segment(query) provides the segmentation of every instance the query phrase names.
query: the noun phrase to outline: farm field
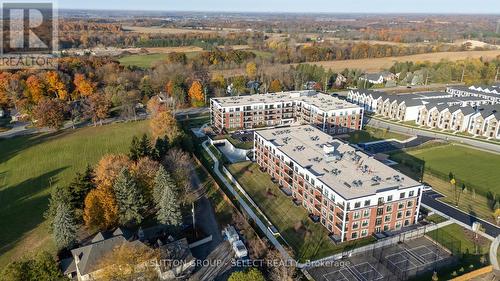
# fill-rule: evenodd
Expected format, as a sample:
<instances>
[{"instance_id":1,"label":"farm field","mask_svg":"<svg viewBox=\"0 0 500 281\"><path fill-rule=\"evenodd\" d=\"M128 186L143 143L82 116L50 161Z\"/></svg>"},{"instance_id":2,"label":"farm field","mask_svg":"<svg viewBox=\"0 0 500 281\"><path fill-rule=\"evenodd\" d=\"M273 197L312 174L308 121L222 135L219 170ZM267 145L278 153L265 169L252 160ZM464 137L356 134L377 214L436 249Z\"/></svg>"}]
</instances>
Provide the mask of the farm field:
<instances>
[{"instance_id":1,"label":"farm field","mask_svg":"<svg viewBox=\"0 0 500 281\"><path fill-rule=\"evenodd\" d=\"M500 55L500 50L490 50L486 51L473 51L451 52L445 52L431 53L394 57L347 60L326 61L314 62L307 62L307 64L313 64L322 66L327 69L332 69L330 70L342 72L345 68L354 69L359 69L368 72L375 72L390 68L395 62L408 61L417 62L421 61L438 62L443 59L452 61L461 60L468 58L476 58L493 59ZM238 75L243 75L245 70L243 68L239 69L213 71L219 73L220 73L227 77ZM271 68L275 66L267 66Z\"/></svg>"},{"instance_id":2,"label":"farm field","mask_svg":"<svg viewBox=\"0 0 500 281\"><path fill-rule=\"evenodd\" d=\"M334 245L329 238L327 229L319 223L314 223L309 219L306 209L301 206L295 206L292 202L291 198L284 195L279 189L277 185L272 182L270 176L260 171L257 164L249 162L241 162L227 166L231 173L243 187L254 201L278 230L282 236L294 251L296 258L301 261L318 259L356 246L357 247L373 242L373 238L361 239L351 243L347 242L340 245Z\"/></svg>"},{"instance_id":3,"label":"farm field","mask_svg":"<svg viewBox=\"0 0 500 281\"><path fill-rule=\"evenodd\" d=\"M197 33L219 33L238 32L242 30L235 28L221 28L217 30L201 29L176 28L160 27L151 27L129 26L124 26L123 29L127 31L140 33L153 34L174 34Z\"/></svg>"},{"instance_id":4,"label":"farm field","mask_svg":"<svg viewBox=\"0 0 500 281\"><path fill-rule=\"evenodd\" d=\"M132 137L147 132L147 122L141 121L78 129L32 136L26 136L10 139L0 140L0 227L1 231L0 236L0 269L10 261L33 251L44 250L51 251L55 250L47 225L44 221L43 214L47 207L50 190L50 186L61 186L69 183L74 177L76 172L82 172L88 164L93 165L104 155L108 153L127 153Z\"/></svg>"}]
</instances>

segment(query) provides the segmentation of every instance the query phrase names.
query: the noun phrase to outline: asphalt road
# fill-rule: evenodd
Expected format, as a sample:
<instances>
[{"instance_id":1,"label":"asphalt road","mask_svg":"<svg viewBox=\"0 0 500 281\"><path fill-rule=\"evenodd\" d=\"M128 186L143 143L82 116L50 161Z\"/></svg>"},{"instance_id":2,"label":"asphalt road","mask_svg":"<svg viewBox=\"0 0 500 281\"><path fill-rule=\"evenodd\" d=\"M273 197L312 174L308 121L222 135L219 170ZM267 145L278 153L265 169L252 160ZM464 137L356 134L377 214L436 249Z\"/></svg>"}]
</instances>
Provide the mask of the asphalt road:
<instances>
[{"instance_id":1,"label":"asphalt road","mask_svg":"<svg viewBox=\"0 0 500 281\"><path fill-rule=\"evenodd\" d=\"M496 153L500 153L500 144L496 144L484 142L463 137L444 134L437 132L431 132L423 130L416 128L408 128L408 127L367 117L367 125L374 127L381 128L388 128L392 131L406 134L411 135L416 135L434 138L440 139L448 141L452 141L468 145L485 150L491 151Z\"/></svg>"},{"instance_id":2,"label":"asphalt road","mask_svg":"<svg viewBox=\"0 0 500 281\"><path fill-rule=\"evenodd\" d=\"M457 209L436 199L443 197L442 195L436 192L432 191L427 191L422 194L422 204L441 212L461 222L470 226L475 222L480 222L484 229L485 233L495 238L500 234L500 228L490 223L478 218L472 214L468 214Z\"/></svg>"}]
</instances>

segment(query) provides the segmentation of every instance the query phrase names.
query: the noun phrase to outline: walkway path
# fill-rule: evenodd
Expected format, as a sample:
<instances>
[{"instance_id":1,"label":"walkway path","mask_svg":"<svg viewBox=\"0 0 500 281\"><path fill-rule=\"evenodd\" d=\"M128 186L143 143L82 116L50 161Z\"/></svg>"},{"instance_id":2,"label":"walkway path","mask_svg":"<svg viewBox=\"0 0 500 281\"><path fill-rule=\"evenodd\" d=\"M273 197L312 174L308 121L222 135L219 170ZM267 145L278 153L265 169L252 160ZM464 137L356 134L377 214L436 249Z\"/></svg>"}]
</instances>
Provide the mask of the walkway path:
<instances>
[{"instance_id":1,"label":"walkway path","mask_svg":"<svg viewBox=\"0 0 500 281\"><path fill-rule=\"evenodd\" d=\"M474 222L479 222L484 229L485 233L482 235L491 240L500 235L500 228L471 214L468 214L450 205L445 203L438 200L437 199L444 196L434 191L427 191L422 194L422 199L421 203L426 207L435 211L440 215L451 218L452 219L459 224L466 227L466 228L471 229Z\"/></svg>"},{"instance_id":2,"label":"walkway path","mask_svg":"<svg viewBox=\"0 0 500 281\"><path fill-rule=\"evenodd\" d=\"M207 140L202 143L203 147L210 156L214 162L214 171L218 177L225 186L238 201L238 202L249 216L253 219L256 224L269 240L281 254L284 260L293 260L288 253L284 247L283 247L269 230L267 225L262 222L259 216L257 216L253 210L227 180L221 172L219 166L219 162L218 160L208 147L207 144L210 142ZM300 265L297 266L300 267Z\"/></svg>"}]
</instances>

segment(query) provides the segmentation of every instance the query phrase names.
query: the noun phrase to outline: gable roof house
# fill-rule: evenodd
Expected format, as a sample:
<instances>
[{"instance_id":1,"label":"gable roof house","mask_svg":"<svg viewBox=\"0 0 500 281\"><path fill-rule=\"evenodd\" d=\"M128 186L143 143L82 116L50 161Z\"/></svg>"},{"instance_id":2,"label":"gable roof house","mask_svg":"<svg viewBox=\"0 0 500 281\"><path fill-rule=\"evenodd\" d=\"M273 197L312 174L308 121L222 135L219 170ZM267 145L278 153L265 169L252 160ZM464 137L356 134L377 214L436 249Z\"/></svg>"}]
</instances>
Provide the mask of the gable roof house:
<instances>
[{"instance_id":1,"label":"gable roof house","mask_svg":"<svg viewBox=\"0 0 500 281\"><path fill-rule=\"evenodd\" d=\"M137 239L138 237L126 229L118 228L111 233L103 232L98 232L88 244L71 250L72 258L64 260L61 265L64 274L70 278L80 281L94 280L98 280L103 269L102 266L103 259L112 252L116 248L126 244L132 247L145 247L149 248L159 246L161 255L161 258L165 258L164 251L173 245L182 244L182 255L176 255L176 261L181 261L186 265L182 268L175 268L174 279L180 273L190 273L184 270L191 268L190 265L194 263L194 258L191 254L185 238L168 244L164 246L159 237L160 233L154 229L141 231L143 239ZM160 263L156 261L156 270L160 279L167 280L162 276L168 276L172 268L168 268L162 267ZM142 241L155 241L155 243L150 245ZM184 257L186 260L179 259Z\"/></svg>"}]
</instances>

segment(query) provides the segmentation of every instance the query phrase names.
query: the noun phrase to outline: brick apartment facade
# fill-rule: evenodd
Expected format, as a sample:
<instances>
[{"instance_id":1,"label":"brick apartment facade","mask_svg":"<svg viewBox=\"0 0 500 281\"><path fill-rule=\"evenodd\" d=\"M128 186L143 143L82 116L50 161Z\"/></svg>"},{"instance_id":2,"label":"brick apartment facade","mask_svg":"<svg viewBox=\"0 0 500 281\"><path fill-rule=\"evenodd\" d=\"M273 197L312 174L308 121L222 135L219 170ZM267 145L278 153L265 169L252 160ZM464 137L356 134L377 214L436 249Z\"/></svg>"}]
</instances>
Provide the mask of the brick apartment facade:
<instances>
[{"instance_id":1,"label":"brick apartment facade","mask_svg":"<svg viewBox=\"0 0 500 281\"><path fill-rule=\"evenodd\" d=\"M294 92L286 92L270 94L216 98L210 99L211 122L213 126L218 132L278 126L296 124L313 124L321 130L330 134L338 134L360 129L362 125L363 111L361 107L332 96L314 91L298 91Z\"/></svg>"},{"instance_id":2,"label":"brick apartment facade","mask_svg":"<svg viewBox=\"0 0 500 281\"><path fill-rule=\"evenodd\" d=\"M417 222L422 188L421 184L407 177L345 143L326 134L309 124L290 128L279 128L256 131L254 142L254 159L262 170L270 174L279 185L291 190L293 198L312 214L318 216L321 224L341 242L367 237L373 233L391 230L397 230Z\"/></svg>"}]
</instances>

